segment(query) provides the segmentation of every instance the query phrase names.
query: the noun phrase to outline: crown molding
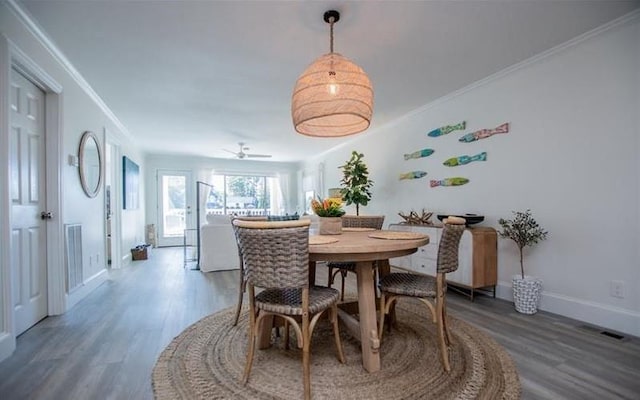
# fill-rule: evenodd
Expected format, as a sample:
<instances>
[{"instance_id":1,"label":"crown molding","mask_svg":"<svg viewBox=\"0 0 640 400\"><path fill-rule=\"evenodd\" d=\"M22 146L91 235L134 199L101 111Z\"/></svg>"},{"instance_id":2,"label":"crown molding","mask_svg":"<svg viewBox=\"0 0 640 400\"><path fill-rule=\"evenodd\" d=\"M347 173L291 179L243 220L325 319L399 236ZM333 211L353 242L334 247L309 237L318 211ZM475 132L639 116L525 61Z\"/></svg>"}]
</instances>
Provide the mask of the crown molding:
<instances>
[{"instance_id":1,"label":"crown molding","mask_svg":"<svg viewBox=\"0 0 640 400\"><path fill-rule=\"evenodd\" d=\"M64 69L80 87L96 104L115 125L128 140L135 142L130 132L84 78L75 68L69 60L48 36L45 32L31 16L20 6L16 0L6 0L5 3L9 9L36 39Z\"/></svg>"},{"instance_id":2,"label":"crown molding","mask_svg":"<svg viewBox=\"0 0 640 400\"><path fill-rule=\"evenodd\" d=\"M500 79L513 73L579 44L593 37L597 36L615 28L626 24L631 23L640 18L640 8L582 34L558 45L488 76L459 89L435 99L391 121L376 127L355 135L348 140L320 153L312 158L314 160L321 159L334 152L342 148L353 145L353 143L361 139L365 133L374 134L394 127L402 122L441 104L451 100L466 93ZM306 165L307 161L303 160L299 161L300 166Z\"/></svg>"},{"instance_id":3,"label":"crown molding","mask_svg":"<svg viewBox=\"0 0 640 400\"><path fill-rule=\"evenodd\" d=\"M568 49L599 35L618 27L634 21L640 19L640 8L573 38L567 41L531 57L508 67L459 89L434 100L386 124L392 126L402 120L412 117L440 104L448 101L475 89L500 79L522 69L537 63L542 60ZM377 130L387 126L376 128Z\"/></svg>"}]
</instances>

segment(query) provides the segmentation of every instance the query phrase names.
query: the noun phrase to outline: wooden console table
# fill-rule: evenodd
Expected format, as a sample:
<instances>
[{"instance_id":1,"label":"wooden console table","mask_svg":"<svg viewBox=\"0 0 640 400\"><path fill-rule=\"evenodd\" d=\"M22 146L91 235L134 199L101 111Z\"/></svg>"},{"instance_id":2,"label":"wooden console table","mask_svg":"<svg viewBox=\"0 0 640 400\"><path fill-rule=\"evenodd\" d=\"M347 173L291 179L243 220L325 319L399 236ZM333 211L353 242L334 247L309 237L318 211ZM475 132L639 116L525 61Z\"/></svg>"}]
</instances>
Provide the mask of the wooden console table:
<instances>
[{"instance_id":1,"label":"wooden console table","mask_svg":"<svg viewBox=\"0 0 640 400\"><path fill-rule=\"evenodd\" d=\"M460 289L473 301L476 291L489 291L495 298L495 289L497 282L497 233L495 229L488 227L467 227L460 241L459 262L459 267L457 271L447 274L447 282L452 289ZM390 260L391 265L414 272L435 276L439 241L442 230L441 226L398 224L390 224L389 230L407 231L423 233L430 237L430 244L420 248L415 254Z\"/></svg>"}]
</instances>

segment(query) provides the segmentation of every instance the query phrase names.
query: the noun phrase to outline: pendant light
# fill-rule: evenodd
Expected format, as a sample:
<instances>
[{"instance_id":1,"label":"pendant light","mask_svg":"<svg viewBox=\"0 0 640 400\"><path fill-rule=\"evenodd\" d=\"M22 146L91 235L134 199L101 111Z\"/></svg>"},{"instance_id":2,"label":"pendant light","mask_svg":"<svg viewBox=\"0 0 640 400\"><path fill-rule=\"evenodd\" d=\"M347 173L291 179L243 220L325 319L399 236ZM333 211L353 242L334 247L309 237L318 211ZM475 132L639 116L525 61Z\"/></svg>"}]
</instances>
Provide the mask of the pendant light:
<instances>
[{"instance_id":1,"label":"pendant light","mask_svg":"<svg viewBox=\"0 0 640 400\"><path fill-rule=\"evenodd\" d=\"M366 130L370 124L373 108L373 89L370 81L363 69L345 57L333 51L333 26L340 18L339 11L331 10L324 13L324 21L330 25L330 52L318 58L301 74L296 83L292 97L292 119L296 131L304 135L319 137L337 137L355 134Z\"/></svg>"}]
</instances>

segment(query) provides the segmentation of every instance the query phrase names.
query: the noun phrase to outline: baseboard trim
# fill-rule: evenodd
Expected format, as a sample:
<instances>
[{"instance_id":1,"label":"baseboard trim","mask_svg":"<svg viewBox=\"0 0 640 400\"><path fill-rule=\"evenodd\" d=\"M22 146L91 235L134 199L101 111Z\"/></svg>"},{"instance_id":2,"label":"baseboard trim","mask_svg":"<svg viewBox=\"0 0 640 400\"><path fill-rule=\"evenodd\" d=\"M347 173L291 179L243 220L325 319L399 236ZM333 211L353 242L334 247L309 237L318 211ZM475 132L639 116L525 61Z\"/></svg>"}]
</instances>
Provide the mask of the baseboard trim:
<instances>
[{"instance_id":1,"label":"baseboard trim","mask_svg":"<svg viewBox=\"0 0 640 400\"><path fill-rule=\"evenodd\" d=\"M0 335L0 362L12 355L16 348L16 341L14 336L7 332L2 332Z\"/></svg>"},{"instance_id":2,"label":"baseboard trim","mask_svg":"<svg viewBox=\"0 0 640 400\"><path fill-rule=\"evenodd\" d=\"M613 306L575 298L555 293L543 292L539 309L545 311L560 315L619 332L635 336L640 338L640 313L635 311ZM505 282L499 282L496 291L496 297L513 302L512 290L511 285Z\"/></svg>"},{"instance_id":3,"label":"baseboard trim","mask_svg":"<svg viewBox=\"0 0 640 400\"><path fill-rule=\"evenodd\" d=\"M78 288L71 293L67 295L67 311L74 307L74 306L91 292L107 280L108 276L106 268L102 270L85 281L82 286Z\"/></svg>"}]
</instances>

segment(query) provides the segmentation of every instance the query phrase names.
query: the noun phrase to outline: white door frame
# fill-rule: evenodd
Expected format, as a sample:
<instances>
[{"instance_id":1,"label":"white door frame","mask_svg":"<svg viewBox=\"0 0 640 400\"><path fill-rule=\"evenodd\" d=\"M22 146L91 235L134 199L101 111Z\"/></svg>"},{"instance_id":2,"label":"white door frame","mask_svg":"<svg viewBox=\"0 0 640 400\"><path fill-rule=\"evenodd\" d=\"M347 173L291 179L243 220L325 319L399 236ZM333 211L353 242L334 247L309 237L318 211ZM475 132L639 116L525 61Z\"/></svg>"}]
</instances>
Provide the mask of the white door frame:
<instances>
[{"instance_id":1,"label":"white door frame","mask_svg":"<svg viewBox=\"0 0 640 400\"><path fill-rule=\"evenodd\" d=\"M194 201L194 193L193 172L192 170L177 169L158 169L156 172L156 186L157 234L157 244L160 248L164 233L163 226L163 215L161 195L162 191L162 183L160 179L160 175L185 175L185 185L186 207L189 210L185 216L185 228L195 227L194 222L195 221L193 205ZM168 244L166 238L162 246L183 246L183 238L174 240L170 239Z\"/></svg>"},{"instance_id":2,"label":"white door frame","mask_svg":"<svg viewBox=\"0 0 640 400\"><path fill-rule=\"evenodd\" d=\"M123 185L122 166L121 162L122 158L120 142L110 131L104 128L105 155L107 153L106 147L110 146L112 150L110 154L111 158L110 163L111 171L105 171L106 174L111 174L111 196L112 200L111 207L112 216L111 247L111 268L121 268L123 264L122 251L122 187ZM105 236L107 227L105 223ZM104 192L106 197L106 189Z\"/></svg>"},{"instance_id":3,"label":"white door frame","mask_svg":"<svg viewBox=\"0 0 640 400\"><path fill-rule=\"evenodd\" d=\"M10 88L10 71L13 67L45 92L45 120L46 188L45 192L47 208L54 216L47 224L47 259L48 315L62 314L66 309L66 284L63 253L62 182L63 139L61 102L62 86L41 68L4 35L0 35L0 133L0 170L6 171L0 174L0 288L2 292L0 299L0 360L6 358L14 351L16 346L11 284L12 280L10 264L11 216L10 208L11 204L9 185L10 179L9 174Z\"/></svg>"}]
</instances>

